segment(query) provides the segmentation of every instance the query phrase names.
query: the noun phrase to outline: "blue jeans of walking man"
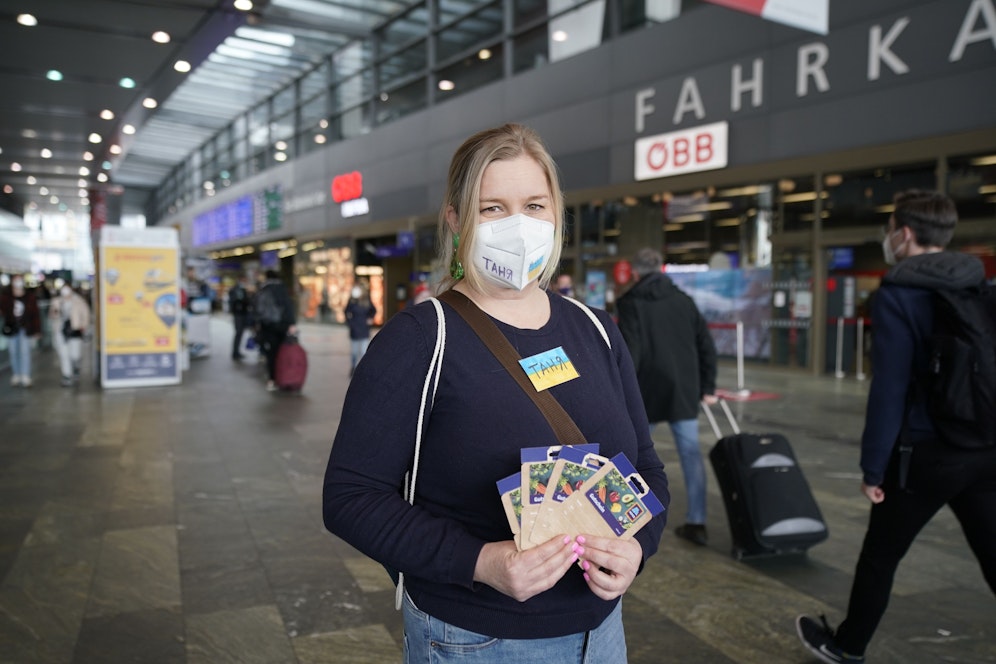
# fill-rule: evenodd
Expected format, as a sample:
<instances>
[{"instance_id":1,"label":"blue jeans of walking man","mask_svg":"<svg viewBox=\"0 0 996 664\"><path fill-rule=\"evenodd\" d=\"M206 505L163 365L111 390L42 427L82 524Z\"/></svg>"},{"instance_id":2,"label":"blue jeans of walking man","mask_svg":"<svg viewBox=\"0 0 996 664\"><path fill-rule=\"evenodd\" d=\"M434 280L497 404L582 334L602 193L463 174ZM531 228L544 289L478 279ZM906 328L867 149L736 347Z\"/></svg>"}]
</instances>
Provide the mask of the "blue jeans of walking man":
<instances>
[{"instance_id":1,"label":"blue jeans of walking man","mask_svg":"<svg viewBox=\"0 0 996 664\"><path fill-rule=\"evenodd\" d=\"M698 426L698 419L673 421L669 423L678 453L686 490L686 522L690 524L705 524L706 518L706 480L704 463L699 445ZM657 424L651 423L650 428L651 434Z\"/></svg>"}]
</instances>

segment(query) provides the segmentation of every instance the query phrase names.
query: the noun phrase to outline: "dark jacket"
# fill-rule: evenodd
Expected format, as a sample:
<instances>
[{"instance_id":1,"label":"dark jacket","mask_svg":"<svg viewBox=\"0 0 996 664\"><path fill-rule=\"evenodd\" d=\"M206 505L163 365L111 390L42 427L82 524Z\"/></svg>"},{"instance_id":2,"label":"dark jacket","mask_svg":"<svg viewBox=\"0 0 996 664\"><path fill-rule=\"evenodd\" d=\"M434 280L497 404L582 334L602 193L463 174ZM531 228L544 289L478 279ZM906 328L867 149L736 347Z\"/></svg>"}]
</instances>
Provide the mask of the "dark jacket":
<instances>
[{"instance_id":1,"label":"dark jacket","mask_svg":"<svg viewBox=\"0 0 996 664\"><path fill-rule=\"evenodd\" d=\"M980 284L985 278L984 266L977 258L956 252L942 252L908 257L892 268L883 278L872 305L873 344L871 352L874 375L869 390L865 425L862 437L861 465L864 483L870 486L881 486L890 457L905 423L908 440L913 443L936 436L923 398L917 395L908 399L915 376L926 374L928 361L928 339L932 331L933 305L931 291L938 289L960 289Z\"/></svg>"},{"instance_id":2,"label":"dark jacket","mask_svg":"<svg viewBox=\"0 0 996 664\"><path fill-rule=\"evenodd\" d=\"M5 329L12 324L13 326L11 334L16 334L17 330L23 329L28 337L33 337L39 335L41 331L41 319L36 297L33 291L26 289L22 296L14 296L12 288L8 286L0 294L0 316L3 320ZM21 300L24 306L23 313L20 317L15 318L14 313L15 300Z\"/></svg>"},{"instance_id":3,"label":"dark jacket","mask_svg":"<svg viewBox=\"0 0 996 664\"><path fill-rule=\"evenodd\" d=\"M228 296L230 313L234 316L245 316L250 312L251 306L251 300L249 292L240 284L235 284L229 291Z\"/></svg>"},{"instance_id":4,"label":"dark jacket","mask_svg":"<svg viewBox=\"0 0 996 664\"><path fill-rule=\"evenodd\" d=\"M689 420L698 417L700 399L704 394L714 394L717 368L716 348L706 321L691 298L677 287L669 277L659 273L645 276L617 301L619 327L632 355L648 418L652 422Z\"/></svg>"},{"instance_id":5,"label":"dark jacket","mask_svg":"<svg viewBox=\"0 0 996 664\"><path fill-rule=\"evenodd\" d=\"M356 340L369 338L370 334L370 322L376 315L376 308L369 302L363 303L357 299L351 298L345 307L344 314L349 330L350 339Z\"/></svg>"},{"instance_id":6,"label":"dark jacket","mask_svg":"<svg viewBox=\"0 0 996 664\"><path fill-rule=\"evenodd\" d=\"M262 328L266 328L281 333L285 335L289 327L296 324L296 319L294 303L285 285L280 280L267 280L257 293L253 308L258 313L262 313L261 308L256 303L263 297L273 297L281 311L281 318L279 323L273 324L257 318L257 324Z\"/></svg>"}]
</instances>

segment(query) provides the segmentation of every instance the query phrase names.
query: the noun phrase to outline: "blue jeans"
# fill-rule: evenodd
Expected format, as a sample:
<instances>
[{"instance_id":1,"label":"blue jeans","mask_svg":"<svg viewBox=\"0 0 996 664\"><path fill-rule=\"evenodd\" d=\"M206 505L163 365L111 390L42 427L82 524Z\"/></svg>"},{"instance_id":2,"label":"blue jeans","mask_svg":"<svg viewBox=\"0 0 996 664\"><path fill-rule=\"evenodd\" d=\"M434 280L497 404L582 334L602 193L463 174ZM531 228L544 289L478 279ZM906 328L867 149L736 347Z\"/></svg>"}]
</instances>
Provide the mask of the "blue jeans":
<instances>
[{"instance_id":1,"label":"blue jeans","mask_svg":"<svg viewBox=\"0 0 996 664\"><path fill-rule=\"evenodd\" d=\"M491 664L626 664L627 656L620 601L599 627L590 631L559 637L540 639L498 639L459 628L432 617L416 608L406 592L403 607L405 632L403 660L405 664L446 664L452 662L467 664L475 662Z\"/></svg>"},{"instance_id":2,"label":"blue jeans","mask_svg":"<svg viewBox=\"0 0 996 664\"><path fill-rule=\"evenodd\" d=\"M354 370L355 368L362 357L365 353L369 344L369 338L365 338L361 339L350 339L351 361L351 365Z\"/></svg>"},{"instance_id":3,"label":"blue jeans","mask_svg":"<svg viewBox=\"0 0 996 664\"><path fill-rule=\"evenodd\" d=\"M699 444L697 419L673 421L669 423L678 453L686 490L687 503L686 510L686 522L692 524L706 524L706 478L704 464ZM650 429L652 434L655 424L651 422Z\"/></svg>"},{"instance_id":4,"label":"blue jeans","mask_svg":"<svg viewBox=\"0 0 996 664\"><path fill-rule=\"evenodd\" d=\"M8 337L9 347L9 352L12 376L18 376L30 378L32 374L31 359L31 341L23 327L15 334Z\"/></svg>"}]
</instances>

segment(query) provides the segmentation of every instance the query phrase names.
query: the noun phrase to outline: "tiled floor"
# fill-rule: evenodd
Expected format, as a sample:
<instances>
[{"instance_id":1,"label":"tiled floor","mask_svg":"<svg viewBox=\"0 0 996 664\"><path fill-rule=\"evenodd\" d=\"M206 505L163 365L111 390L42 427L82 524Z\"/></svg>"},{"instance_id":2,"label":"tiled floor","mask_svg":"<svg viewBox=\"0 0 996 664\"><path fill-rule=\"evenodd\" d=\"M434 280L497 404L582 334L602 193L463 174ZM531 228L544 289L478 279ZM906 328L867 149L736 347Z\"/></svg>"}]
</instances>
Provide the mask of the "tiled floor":
<instances>
[{"instance_id":1,"label":"tiled floor","mask_svg":"<svg viewBox=\"0 0 996 664\"><path fill-rule=\"evenodd\" d=\"M52 351L37 352L34 388L10 388L7 372L0 381L0 662L378 663L400 661L401 626L389 580L381 568L323 530L320 511L321 480L347 382L348 342L343 327L303 326L312 371L302 395L266 393L256 365L231 362L228 351L232 327L224 316L212 321L215 354L193 362L181 386L102 391L89 380L74 388L61 388ZM709 547L699 549L673 536L684 510L681 476L666 426L654 434L674 488L673 516L660 553L650 561L624 601L631 663L812 662L796 640L792 621L798 612L826 612L832 623L840 620L869 508L858 490L856 441L862 424L867 383L747 367L747 386L781 398L732 404L746 430L779 430L790 437L831 528L831 538L802 557L740 562L733 559L722 504L710 473ZM867 655L870 662L996 662L996 605L950 512L945 509L924 531L898 573L892 604ZM722 367L720 386L735 388L733 366ZM715 442L703 419L703 449Z\"/></svg>"}]
</instances>

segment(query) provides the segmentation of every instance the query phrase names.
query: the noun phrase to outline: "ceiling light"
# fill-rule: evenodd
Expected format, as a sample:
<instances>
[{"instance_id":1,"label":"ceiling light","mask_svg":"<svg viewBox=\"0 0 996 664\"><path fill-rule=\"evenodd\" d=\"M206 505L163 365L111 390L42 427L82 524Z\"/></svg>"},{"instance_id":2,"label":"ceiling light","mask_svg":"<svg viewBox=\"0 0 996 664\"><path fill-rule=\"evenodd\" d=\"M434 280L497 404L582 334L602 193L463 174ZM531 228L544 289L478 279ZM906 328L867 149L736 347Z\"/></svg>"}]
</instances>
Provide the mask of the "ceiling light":
<instances>
[{"instance_id":1,"label":"ceiling light","mask_svg":"<svg viewBox=\"0 0 996 664\"><path fill-rule=\"evenodd\" d=\"M40 152L40 156L45 159L48 159L52 157L52 152L51 150L47 148L43 148Z\"/></svg>"},{"instance_id":2,"label":"ceiling light","mask_svg":"<svg viewBox=\"0 0 996 664\"><path fill-rule=\"evenodd\" d=\"M86 161L93 161L94 157L93 153L89 151L85 151L83 155L83 159Z\"/></svg>"},{"instance_id":3,"label":"ceiling light","mask_svg":"<svg viewBox=\"0 0 996 664\"><path fill-rule=\"evenodd\" d=\"M50 194L50 190L47 187L43 186L39 188L39 194L43 196L46 196Z\"/></svg>"},{"instance_id":4,"label":"ceiling light","mask_svg":"<svg viewBox=\"0 0 996 664\"><path fill-rule=\"evenodd\" d=\"M63 80L63 75L60 71L52 69L54 70L49 70L46 74L46 78L51 81L55 81L57 82Z\"/></svg>"},{"instance_id":5,"label":"ceiling light","mask_svg":"<svg viewBox=\"0 0 996 664\"><path fill-rule=\"evenodd\" d=\"M564 42L568 40L568 35L565 31L561 30L557 30L552 33L551 37L553 41L558 42Z\"/></svg>"},{"instance_id":6,"label":"ceiling light","mask_svg":"<svg viewBox=\"0 0 996 664\"><path fill-rule=\"evenodd\" d=\"M128 135L132 135L136 133L136 129L133 125L129 124L125 124L122 128L122 133Z\"/></svg>"},{"instance_id":7,"label":"ceiling light","mask_svg":"<svg viewBox=\"0 0 996 664\"><path fill-rule=\"evenodd\" d=\"M274 159L279 162L283 162L287 160L288 157L287 157L286 153L282 152L276 152L274 155Z\"/></svg>"},{"instance_id":8,"label":"ceiling light","mask_svg":"<svg viewBox=\"0 0 996 664\"><path fill-rule=\"evenodd\" d=\"M978 157L970 160L970 164L974 166L985 166L996 165L996 154L990 155Z\"/></svg>"},{"instance_id":9,"label":"ceiling light","mask_svg":"<svg viewBox=\"0 0 996 664\"><path fill-rule=\"evenodd\" d=\"M114 119L115 115L110 109L105 109L101 111L100 116L101 119L109 121Z\"/></svg>"},{"instance_id":10,"label":"ceiling light","mask_svg":"<svg viewBox=\"0 0 996 664\"><path fill-rule=\"evenodd\" d=\"M326 136L322 134L316 134L314 138L314 142L318 144L322 144L326 143Z\"/></svg>"},{"instance_id":11,"label":"ceiling light","mask_svg":"<svg viewBox=\"0 0 996 664\"><path fill-rule=\"evenodd\" d=\"M84 167L80 167L79 172L78 170L79 175L85 177L89 175L90 173L89 169L87 167L83 166Z\"/></svg>"},{"instance_id":12,"label":"ceiling light","mask_svg":"<svg viewBox=\"0 0 996 664\"><path fill-rule=\"evenodd\" d=\"M128 89L136 88L136 84L135 80L129 77L124 78L120 79L119 84L120 87Z\"/></svg>"},{"instance_id":13,"label":"ceiling light","mask_svg":"<svg viewBox=\"0 0 996 664\"><path fill-rule=\"evenodd\" d=\"M213 190L215 186L213 182L209 180L203 183L203 188L206 190Z\"/></svg>"},{"instance_id":14,"label":"ceiling light","mask_svg":"<svg viewBox=\"0 0 996 664\"><path fill-rule=\"evenodd\" d=\"M275 143L274 147L279 151L283 151L287 149L287 144L285 141L281 140Z\"/></svg>"},{"instance_id":15,"label":"ceiling light","mask_svg":"<svg viewBox=\"0 0 996 664\"><path fill-rule=\"evenodd\" d=\"M381 92L380 96L380 100L383 102L387 102L389 99L389 94L386 92Z\"/></svg>"},{"instance_id":16,"label":"ceiling light","mask_svg":"<svg viewBox=\"0 0 996 664\"><path fill-rule=\"evenodd\" d=\"M154 32L151 36L152 40L157 43L161 44L165 44L170 42L171 36L166 32L161 30Z\"/></svg>"},{"instance_id":17,"label":"ceiling light","mask_svg":"<svg viewBox=\"0 0 996 664\"><path fill-rule=\"evenodd\" d=\"M88 182L84 179L82 178L78 180L77 185L78 186L82 188L87 186Z\"/></svg>"},{"instance_id":18,"label":"ceiling light","mask_svg":"<svg viewBox=\"0 0 996 664\"><path fill-rule=\"evenodd\" d=\"M438 86L439 90L444 91L450 91L454 89L455 85L453 81L447 79L443 79L438 82Z\"/></svg>"},{"instance_id":19,"label":"ceiling light","mask_svg":"<svg viewBox=\"0 0 996 664\"><path fill-rule=\"evenodd\" d=\"M98 174L96 178L99 182L104 183L108 181L108 177L107 174L102 172Z\"/></svg>"},{"instance_id":20,"label":"ceiling light","mask_svg":"<svg viewBox=\"0 0 996 664\"><path fill-rule=\"evenodd\" d=\"M234 5L233 5L235 9L246 12L251 11L253 7L253 3L249 0L235 0Z\"/></svg>"},{"instance_id":21,"label":"ceiling light","mask_svg":"<svg viewBox=\"0 0 996 664\"><path fill-rule=\"evenodd\" d=\"M22 137L26 138L31 139L37 138L37 132L32 129L26 129L21 132Z\"/></svg>"},{"instance_id":22,"label":"ceiling light","mask_svg":"<svg viewBox=\"0 0 996 664\"><path fill-rule=\"evenodd\" d=\"M32 185L36 184L37 180L34 176L29 175L26 179L26 181L28 185Z\"/></svg>"},{"instance_id":23,"label":"ceiling light","mask_svg":"<svg viewBox=\"0 0 996 664\"><path fill-rule=\"evenodd\" d=\"M113 164L109 161L105 161L101 163L101 168L105 170L110 170L113 166Z\"/></svg>"},{"instance_id":24,"label":"ceiling light","mask_svg":"<svg viewBox=\"0 0 996 664\"><path fill-rule=\"evenodd\" d=\"M18 163L17 162L13 162L10 167L13 172L19 172L22 170L22 166Z\"/></svg>"},{"instance_id":25,"label":"ceiling light","mask_svg":"<svg viewBox=\"0 0 996 664\"><path fill-rule=\"evenodd\" d=\"M89 142L96 144L100 143L102 141L102 137L95 132L90 134L88 138Z\"/></svg>"},{"instance_id":26,"label":"ceiling light","mask_svg":"<svg viewBox=\"0 0 996 664\"><path fill-rule=\"evenodd\" d=\"M142 103L143 107L148 109L152 109L156 108L158 104L156 100L150 97L146 97Z\"/></svg>"},{"instance_id":27,"label":"ceiling light","mask_svg":"<svg viewBox=\"0 0 996 664\"><path fill-rule=\"evenodd\" d=\"M327 119L323 119L318 122L319 126L323 129L328 128L329 124L328 120Z\"/></svg>"},{"instance_id":28,"label":"ceiling light","mask_svg":"<svg viewBox=\"0 0 996 664\"><path fill-rule=\"evenodd\" d=\"M24 13L26 14L19 14L17 17L17 21L20 25L28 27L33 27L37 25L37 19L33 15Z\"/></svg>"},{"instance_id":29,"label":"ceiling light","mask_svg":"<svg viewBox=\"0 0 996 664\"><path fill-rule=\"evenodd\" d=\"M59 199L57 195L53 195L49 198L50 204L55 205L59 203Z\"/></svg>"},{"instance_id":30,"label":"ceiling light","mask_svg":"<svg viewBox=\"0 0 996 664\"><path fill-rule=\"evenodd\" d=\"M81 199L86 198L88 194L86 189L82 188L78 190L77 194Z\"/></svg>"},{"instance_id":31,"label":"ceiling light","mask_svg":"<svg viewBox=\"0 0 996 664\"><path fill-rule=\"evenodd\" d=\"M492 53L490 49L481 49L478 53L478 58L481 60L487 60L492 57Z\"/></svg>"},{"instance_id":32,"label":"ceiling light","mask_svg":"<svg viewBox=\"0 0 996 664\"><path fill-rule=\"evenodd\" d=\"M4 185L3 190L5 194L9 194L13 193L13 188L11 185L7 184L8 185Z\"/></svg>"},{"instance_id":33,"label":"ceiling light","mask_svg":"<svg viewBox=\"0 0 996 664\"><path fill-rule=\"evenodd\" d=\"M189 72L191 69L191 64L184 60L177 60L174 64L174 70L178 72L185 73Z\"/></svg>"},{"instance_id":34,"label":"ceiling light","mask_svg":"<svg viewBox=\"0 0 996 664\"><path fill-rule=\"evenodd\" d=\"M121 154L122 150L121 146L117 144L112 144L109 148L109 153L116 155ZM103 162L106 164L109 162ZM107 168L107 166L104 167Z\"/></svg>"}]
</instances>

